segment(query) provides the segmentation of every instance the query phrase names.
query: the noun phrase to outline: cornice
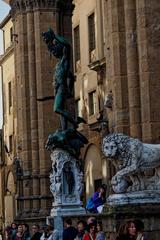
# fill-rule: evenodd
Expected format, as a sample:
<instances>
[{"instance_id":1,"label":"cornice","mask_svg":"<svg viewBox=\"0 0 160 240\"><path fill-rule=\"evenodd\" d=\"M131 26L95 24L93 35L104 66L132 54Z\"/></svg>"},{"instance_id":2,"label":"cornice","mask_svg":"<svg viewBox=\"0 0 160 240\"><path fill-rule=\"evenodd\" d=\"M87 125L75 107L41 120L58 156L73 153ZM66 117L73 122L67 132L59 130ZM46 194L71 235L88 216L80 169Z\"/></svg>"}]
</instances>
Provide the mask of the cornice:
<instances>
[{"instance_id":1,"label":"cornice","mask_svg":"<svg viewBox=\"0 0 160 240\"><path fill-rule=\"evenodd\" d=\"M9 21L11 18L10 12L2 21L0 24L0 29L1 29L5 26L8 21L9 23Z\"/></svg>"},{"instance_id":2,"label":"cornice","mask_svg":"<svg viewBox=\"0 0 160 240\"><path fill-rule=\"evenodd\" d=\"M6 60L6 58L7 60L9 56L14 53L14 48L12 44L5 52L3 55L0 55L0 67Z\"/></svg>"},{"instance_id":3,"label":"cornice","mask_svg":"<svg viewBox=\"0 0 160 240\"><path fill-rule=\"evenodd\" d=\"M41 10L41 9L46 10L52 10L56 12L63 11L63 12L72 13L74 6L72 3L72 0L10 0L11 12L12 17L19 13L24 13L28 11Z\"/></svg>"}]
</instances>

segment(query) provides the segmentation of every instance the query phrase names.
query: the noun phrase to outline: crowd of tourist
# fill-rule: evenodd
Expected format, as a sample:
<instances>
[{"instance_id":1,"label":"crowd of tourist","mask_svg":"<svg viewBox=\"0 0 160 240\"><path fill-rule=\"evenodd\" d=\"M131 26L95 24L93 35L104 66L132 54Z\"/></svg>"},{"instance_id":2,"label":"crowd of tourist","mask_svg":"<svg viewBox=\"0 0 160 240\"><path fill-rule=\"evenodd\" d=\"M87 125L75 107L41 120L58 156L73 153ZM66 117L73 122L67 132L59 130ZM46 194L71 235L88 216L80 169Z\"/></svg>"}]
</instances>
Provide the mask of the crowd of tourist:
<instances>
[{"instance_id":1,"label":"crowd of tourist","mask_svg":"<svg viewBox=\"0 0 160 240\"><path fill-rule=\"evenodd\" d=\"M90 217L87 221L87 222L83 220L79 220L76 227L72 226L72 220L70 219L66 219L65 224L65 228L63 232L63 240L104 240L106 239L105 234L103 231L102 222L98 222L95 217Z\"/></svg>"},{"instance_id":2,"label":"crowd of tourist","mask_svg":"<svg viewBox=\"0 0 160 240\"><path fill-rule=\"evenodd\" d=\"M83 218L77 222L76 227L72 225L72 219L66 219L64 225L64 230L62 234L62 239L65 240L110 240L109 234L108 237L103 230L102 222L98 221L95 217L89 217L86 222ZM16 223L12 223L11 226L5 227L4 235L3 239L8 240L59 240L59 232L51 225L44 224L41 228L38 224L33 224L29 230L29 224L21 224L17 225ZM144 223L140 220L131 220L121 224L115 236L114 240L148 240L144 233Z\"/></svg>"},{"instance_id":3,"label":"crowd of tourist","mask_svg":"<svg viewBox=\"0 0 160 240\"><path fill-rule=\"evenodd\" d=\"M77 226L77 228L73 227L72 224L71 219L66 220L66 227L63 233L63 240L110 240L110 236L106 234L103 230L102 222L98 222L95 217L90 217L87 222L87 223L83 220L78 221ZM144 225L142 221L140 220L131 220L122 223L119 228L113 239L116 240L148 240L147 237L144 232Z\"/></svg>"}]
</instances>

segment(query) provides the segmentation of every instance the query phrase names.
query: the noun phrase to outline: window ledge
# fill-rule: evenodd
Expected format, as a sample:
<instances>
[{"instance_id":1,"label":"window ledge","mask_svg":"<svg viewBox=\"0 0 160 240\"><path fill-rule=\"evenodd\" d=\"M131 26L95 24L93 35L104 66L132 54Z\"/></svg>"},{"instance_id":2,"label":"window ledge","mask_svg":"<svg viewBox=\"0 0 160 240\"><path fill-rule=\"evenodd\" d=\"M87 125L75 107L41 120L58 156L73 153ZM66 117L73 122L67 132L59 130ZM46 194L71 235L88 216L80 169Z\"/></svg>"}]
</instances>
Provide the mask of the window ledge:
<instances>
[{"instance_id":1,"label":"window ledge","mask_svg":"<svg viewBox=\"0 0 160 240\"><path fill-rule=\"evenodd\" d=\"M98 72L100 71L105 67L106 63L105 58L100 59L102 60L97 60L89 64L88 67L92 70Z\"/></svg>"}]
</instances>

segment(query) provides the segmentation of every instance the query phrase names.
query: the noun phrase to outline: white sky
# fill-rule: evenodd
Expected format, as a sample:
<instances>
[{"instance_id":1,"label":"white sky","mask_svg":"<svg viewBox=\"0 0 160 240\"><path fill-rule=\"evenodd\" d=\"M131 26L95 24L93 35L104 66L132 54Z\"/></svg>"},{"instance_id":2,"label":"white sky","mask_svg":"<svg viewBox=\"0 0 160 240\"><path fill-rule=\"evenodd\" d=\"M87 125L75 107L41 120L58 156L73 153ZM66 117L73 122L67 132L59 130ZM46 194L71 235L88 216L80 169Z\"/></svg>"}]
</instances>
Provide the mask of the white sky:
<instances>
[{"instance_id":1,"label":"white sky","mask_svg":"<svg viewBox=\"0 0 160 240\"><path fill-rule=\"evenodd\" d=\"M9 12L10 8L8 5L1 0L0 1L0 22L6 17ZM3 119L2 108L2 91L1 76L1 68L0 70L0 129L2 126ZM3 43L2 32L0 29L0 56L3 52Z\"/></svg>"}]
</instances>

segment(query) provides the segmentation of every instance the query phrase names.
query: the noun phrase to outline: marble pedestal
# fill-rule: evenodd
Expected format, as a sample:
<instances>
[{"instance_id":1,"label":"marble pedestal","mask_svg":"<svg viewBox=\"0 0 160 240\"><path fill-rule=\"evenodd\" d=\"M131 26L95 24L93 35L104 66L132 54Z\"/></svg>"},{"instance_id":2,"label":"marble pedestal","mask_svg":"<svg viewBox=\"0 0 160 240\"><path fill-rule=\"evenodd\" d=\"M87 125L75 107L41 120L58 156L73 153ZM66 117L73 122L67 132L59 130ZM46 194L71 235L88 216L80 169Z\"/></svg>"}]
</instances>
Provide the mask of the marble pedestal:
<instances>
[{"instance_id":1,"label":"marble pedestal","mask_svg":"<svg viewBox=\"0 0 160 240\"><path fill-rule=\"evenodd\" d=\"M54 222L54 227L59 233L59 239L62 240L63 226L63 217L77 216L84 215L86 212L82 205L80 200L80 196L83 190L83 174L80 170L78 160L73 157L70 153L64 150L60 149L56 149L51 153L52 167L52 172L50 175L50 183L51 181L50 189L54 197L54 201L52 204L53 207L49 216L48 219L49 222Z\"/></svg>"},{"instance_id":2,"label":"marble pedestal","mask_svg":"<svg viewBox=\"0 0 160 240\"><path fill-rule=\"evenodd\" d=\"M71 205L73 206L60 207L56 208L52 208L49 218L48 217L49 222L52 221L54 222L54 227L59 233L59 240L63 239L62 238L62 235L64 227L64 218L73 216L78 218L80 215L84 215L86 213L84 208L83 208L79 206L75 206Z\"/></svg>"}]
</instances>

